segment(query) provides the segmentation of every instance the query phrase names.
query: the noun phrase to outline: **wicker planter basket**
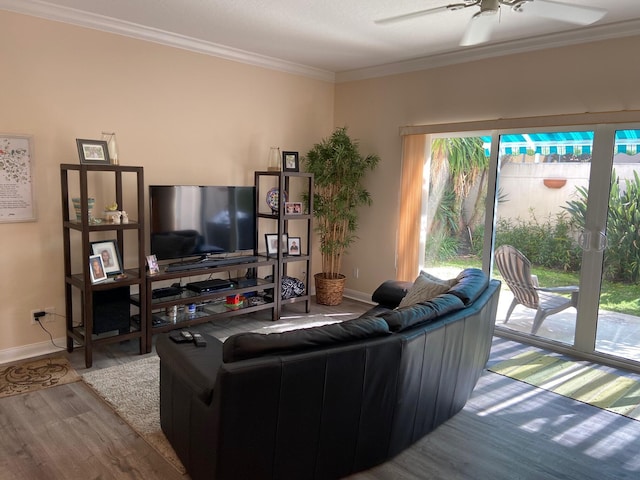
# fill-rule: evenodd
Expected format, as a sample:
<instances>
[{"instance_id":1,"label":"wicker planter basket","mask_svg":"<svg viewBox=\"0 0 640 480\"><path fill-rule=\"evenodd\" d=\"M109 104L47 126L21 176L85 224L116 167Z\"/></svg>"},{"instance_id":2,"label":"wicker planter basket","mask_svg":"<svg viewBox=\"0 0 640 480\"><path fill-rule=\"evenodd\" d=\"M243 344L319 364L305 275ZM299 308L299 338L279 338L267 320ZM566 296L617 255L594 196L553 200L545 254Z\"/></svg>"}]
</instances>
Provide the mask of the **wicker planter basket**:
<instances>
[{"instance_id":1,"label":"wicker planter basket","mask_svg":"<svg viewBox=\"0 0 640 480\"><path fill-rule=\"evenodd\" d=\"M346 277L340 274L339 277L334 279L330 278L324 278L322 272L314 275L316 291L316 303L324 305L339 305L342 301Z\"/></svg>"}]
</instances>

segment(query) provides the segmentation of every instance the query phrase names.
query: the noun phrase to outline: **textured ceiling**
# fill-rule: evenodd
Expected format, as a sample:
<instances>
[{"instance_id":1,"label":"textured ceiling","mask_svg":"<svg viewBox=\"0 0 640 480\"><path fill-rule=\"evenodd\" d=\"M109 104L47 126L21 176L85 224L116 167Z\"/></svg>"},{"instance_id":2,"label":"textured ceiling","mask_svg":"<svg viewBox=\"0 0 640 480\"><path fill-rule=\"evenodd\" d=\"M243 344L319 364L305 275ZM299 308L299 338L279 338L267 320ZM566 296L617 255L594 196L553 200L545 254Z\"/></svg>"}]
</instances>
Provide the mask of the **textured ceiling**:
<instances>
[{"instance_id":1,"label":"textured ceiling","mask_svg":"<svg viewBox=\"0 0 640 480\"><path fill-rule=\"evenodd\" d=\"M174 42L187 49L191 45L198 50L251 62L295 66L318 71L320 75L349 77L359 71L369 70L369 75L389 71L399 62L435 59L442 64L513 52L633 34L640 31L640 0L561 0L570 4L603 8L607 10L605 17L594 25L582 28L568 22L545 19L515 12L503 6L490 42L481 46L463 47L457 46L469 21L479 7L443 12L386 25L375 24L377 19L454 3L459 0L173 0L0 0L0 8L167 43Z\"/></svg>"}]
</instances>

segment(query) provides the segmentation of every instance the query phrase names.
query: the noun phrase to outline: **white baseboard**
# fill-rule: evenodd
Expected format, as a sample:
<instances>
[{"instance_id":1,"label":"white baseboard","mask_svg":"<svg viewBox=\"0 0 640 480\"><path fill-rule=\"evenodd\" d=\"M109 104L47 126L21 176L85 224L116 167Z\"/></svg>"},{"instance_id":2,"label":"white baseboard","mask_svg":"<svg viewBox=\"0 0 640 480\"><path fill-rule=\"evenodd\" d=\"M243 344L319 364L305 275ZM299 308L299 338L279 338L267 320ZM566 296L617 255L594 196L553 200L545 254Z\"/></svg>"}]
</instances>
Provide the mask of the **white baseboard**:
<instances>
[{"instance_id":1,"label":"white baseboard","mask_svg":"<svg viewBox=\"0 0 640 480\"><path fill-rule=\"evenodd\" d=\"M14 363L14 362L30 358L46 355L57 352L66 352L66 338L64 337L54 339L55 344L65 348L58 348L52 344L50 340L18 347L14 347L0 351L0 364Z\"/></svg>"},{"instance_id":2,"label":"white baseboard","mask_svg":"<svg viewBox=\"0 0 640 480\"><path fill-rule=\"evenodd\" d=\"M349 289L344 289L344 297L359 301L373 305L374 303L371 299L371 294L357 291Z\"/></svg>"}]
</instances>

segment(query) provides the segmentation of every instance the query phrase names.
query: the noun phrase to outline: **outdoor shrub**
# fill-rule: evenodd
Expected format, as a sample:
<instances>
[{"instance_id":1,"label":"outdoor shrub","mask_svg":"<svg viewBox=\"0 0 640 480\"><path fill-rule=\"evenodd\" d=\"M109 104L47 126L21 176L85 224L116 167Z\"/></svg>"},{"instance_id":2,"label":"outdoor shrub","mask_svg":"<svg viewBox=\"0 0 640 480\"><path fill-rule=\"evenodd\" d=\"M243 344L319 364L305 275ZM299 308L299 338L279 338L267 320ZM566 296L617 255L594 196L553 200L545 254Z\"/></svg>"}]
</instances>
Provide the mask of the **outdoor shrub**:
<instances>
[{"instance_id":1,"label":"outdoor shrub","mask_svg":"<svg viewBox=\"0 0 640 480\"><path fill-rule=\"evenodd\" d=\"M506 244L514 246L519 250L535 265L563 271L578 271L580 267L581 251L574 240L572 226L565 213L557 214L552 220L551 216L541 223L531 211L529 222L519 218L515 220L503 219L498 221L496 230L495 247Z\"/></svg>"},{"instance_id":2,"label":"outdoor shrub","mask_svg":"<svg viewBox=\"0 0 640 480\"><path fill-rule=\"evenodd\" d=\"M456 238L442 232L438 232L428 236L428 237L425 243L425 260L426 264L431 264L447 260L454 257L458 254L459 242Z\"/></svg>"},{"instance_id":3,"label":"outdoor shrub","mask_svg":"<svg viewBox=\"0 0 640 480\"><path fill-rule=\"evenodd\" d=\"M640 278L640 180L638 173L634 171L634 179L624 180L624 188L620 189L620 181L614 169L612 175L607 222L607 246L604 253L604 278L611 280L632 283L637 282ZM569 214L574 225L582 231L585 226L585 216L588 194L588 189L578 187L576 193L577 200L568 201L565 209Z\"/></svg>"}]
</instances>

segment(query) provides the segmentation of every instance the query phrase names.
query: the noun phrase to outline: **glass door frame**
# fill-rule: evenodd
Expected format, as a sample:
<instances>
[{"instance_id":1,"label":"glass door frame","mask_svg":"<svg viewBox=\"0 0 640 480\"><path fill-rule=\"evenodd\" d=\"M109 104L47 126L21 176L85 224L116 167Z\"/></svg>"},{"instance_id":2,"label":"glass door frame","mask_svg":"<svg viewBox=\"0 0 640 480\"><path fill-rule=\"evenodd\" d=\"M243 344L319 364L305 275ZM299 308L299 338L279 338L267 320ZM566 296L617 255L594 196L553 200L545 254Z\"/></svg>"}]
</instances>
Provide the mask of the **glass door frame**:
<instances>
[{"instance_id":1,"label":"glass door frame","mask_svg":"<svg viewBox=\"0 0 640 480\"><path fill-rule=\"evenodd\" d=\"M585 231L591 233L592 244L602 231L605 235L609 203L609 194L613 163L616 131L627 129L640 129L639 124L606 123L608 124L585 124L570 126L564 125L544 127L491 130L491 142L488 185L486 201L485 235L482 256L482 269L492 275L499 179L499 144L501 135L513 133L525 133L561 131L580 131L589 130L594 132L589 180ZM529 334L513 331L496 324L496 335L510 338L590 360L640 372L640 362L622 358L596 351L596 336L604 254L604 250L589 248L583 252L580 276L580 294L578 300L575 337L573 346Z\"/></svg>"}]
</instances>

